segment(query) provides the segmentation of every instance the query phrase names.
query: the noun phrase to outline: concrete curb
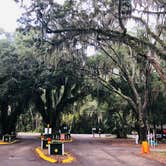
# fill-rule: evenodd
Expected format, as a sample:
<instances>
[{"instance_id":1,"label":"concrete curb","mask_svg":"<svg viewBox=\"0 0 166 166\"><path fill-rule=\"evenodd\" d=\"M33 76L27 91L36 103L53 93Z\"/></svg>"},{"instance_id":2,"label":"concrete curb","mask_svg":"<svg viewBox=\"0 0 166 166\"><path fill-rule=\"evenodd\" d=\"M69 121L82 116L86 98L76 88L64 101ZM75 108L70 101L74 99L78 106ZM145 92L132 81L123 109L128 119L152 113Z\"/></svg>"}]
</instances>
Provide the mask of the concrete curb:
<instances>
[{"instance_id":1,"label":"concrete curb","mask_svg":"<svg viewBox=\"0 0 166 166\"><path fill-rule=\"evenodd\" d=\"M0 141L0 145L8 145L13 144L19 142L19 140L15 140L11 142L8 142Z\"/></svg>"},{"instance_id":2,"label":"concrete curb","mask_svg":"<svg viewBox=\"0 0 166 166\"><path fill-rule=\"evenodd\" d=\"M67 155L67 159L62 160L62 163L71 163L75 160L73 156L71 154L67 153L64 153Z\"/></svg>"},{"instance_id":3,"label":"concrete curb","mask_svg":"<svg viewBox=\"0 0 166 166\"><path fill-rule=\"evenodd\" d=\"M65 141L61 140L57 141L58 142L65 143L69 143L73 142L73 139L69 140L63 140Z\"/></svg>"},{"instance_id":4,"label":"concrete curb","mask_svg":"<svg viewBox=\"0 0 166 166\"><path fill-rule=\"evenodd\" d=\"M41 148L37 148L35 149L37 153L43 160L53 163L57 163L57 160L51 158L45 155L40 149Z\"/></svg>"},{"instance_id":5,"label":"concrete curb","mask_svg":"<svg viewBox=\"0 0 166 166\"><path fill-rule=\"evenodd\" d=\"M50 162L51 163L61 163L65 164L66 163L70 163L74 161L74 157L70 154L65 152L65 155L67 155L67 158L62 160L63 161L59 162L57 160L50 157L44 154L39 147L35 149L37 154L39 155L39 157L46 161Z\"/></svg>"}]
</instances>

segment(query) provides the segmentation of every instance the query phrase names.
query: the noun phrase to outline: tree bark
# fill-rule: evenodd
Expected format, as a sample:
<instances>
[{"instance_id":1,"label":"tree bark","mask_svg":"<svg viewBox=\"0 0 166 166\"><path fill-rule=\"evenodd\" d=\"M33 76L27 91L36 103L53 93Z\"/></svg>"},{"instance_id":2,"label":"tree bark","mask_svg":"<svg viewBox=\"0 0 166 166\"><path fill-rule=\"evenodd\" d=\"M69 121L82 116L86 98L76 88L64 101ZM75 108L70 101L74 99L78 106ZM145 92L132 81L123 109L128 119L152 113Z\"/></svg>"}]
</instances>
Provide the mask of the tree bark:
<instances>
[{"instance_id":1,"label":"tree bark","mask_svg":"<svg viewBox=\"0 0 166 166\"><path fill-rule=\"evenodd\" d=\"M34 103L40 114L41 114L44 125L46 125L50 123L49 116L48 117L47 113L45 109L45 105L42 99L40 94L37 92L35 92L34 94L33 101L34 99Z\"/></svg>"},{"instance_id":2,"label":"tree bark","mask_svg":"<svg viewBox=\"0 0 166 166\"><path fill-rule=\"evenodd\" d=\"M146 115L144 111L145 109L144 110L141 102L141 99L139 98L137 102L138 102L138 107L139 121L138 119L139 125L139 138L140 144L142 141L146 141L147 139L147 132L146 119L145 121L146 117L145 118Z\"/></svg>"},{"instance_id":3,"label":"tree bark","mask_svg":"<svg viewBox=\"0 0 166 166\"><path fill-rule=\"evenodd\" d=\"M7 114L8 108L8 103L6 102L2 102L1 109L1 119L0 120L1 126L2 132L1 130L2 135L7 134L8 133L7 126L8 118L7 120L8 112Z\"/></svg>"},{"instance_id":4,"label":"tree bark","mask_svg":"<svg viewBox=\"0 0 166 166\"><path fill-rule=\"evenodd\" d=\"M146 56L147 58L155 69L157 73L158 73L160 78L164 85L166 91L166 74L161 67L159 62L158 61L158 60L151 56Z\"/></svg>"}]
</instances>

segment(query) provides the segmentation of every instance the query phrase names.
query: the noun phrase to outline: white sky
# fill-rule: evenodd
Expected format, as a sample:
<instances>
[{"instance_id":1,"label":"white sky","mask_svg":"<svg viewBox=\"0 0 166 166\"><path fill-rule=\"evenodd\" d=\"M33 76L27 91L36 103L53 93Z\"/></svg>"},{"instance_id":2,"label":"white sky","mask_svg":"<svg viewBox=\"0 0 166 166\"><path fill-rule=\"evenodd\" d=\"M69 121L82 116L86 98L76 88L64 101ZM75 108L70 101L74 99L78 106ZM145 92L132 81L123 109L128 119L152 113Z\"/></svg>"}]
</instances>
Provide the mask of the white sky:
<instances>
[{"instance_id":1,"label":"white sky","mask_svg":"<svg viewBox=\"0 0 166 166\"><path fill-rule=\"evenodd\" d=\"M1 2L0 9L0 28L1 28L6 32L14 32L17 27L19 24L18 22L17 24L17 20L21 15L21 8L20 10L19 5L14 2L14 0L3 0L3 2ZM95 54L95 49L92 47L88 47L87 52L89 56L91 56ZM56 1L61 4L63 4L64 0L53 0ZM1 39L2 37L2 36L0 37Z\"/></svg>"},{"instance_id":2,"label":"white sky","mask_svg":"<svg viewBox=\"0 0 166 166\"><path fill-rule=\"evenodd\" d=\"M14 32L16 28L18 25L17 20L21 15L21 8L20 10L19 5L14 2L14 0L1 0L0 9L0 28L2 28L7 32ZM65 1L63 0L54 0L57 1L57 2L62 4Z\"/></svg>"},{"instance_id":3,"label":"white sky","mask_svg":"<svg viewBox=\"0 0 166 166\"><path fill-rule=\"evenodd\" d=\"M17 27L17 23L16 21L19 17L21 15L21 11L16 3L12 0L3 0L3 2L1 2L0 9L0 28L2 28L7 32L14 32L16 27Z\"/></svg>"},{"instance_id":4,"label":"white sky","mask_svg":"<svg viewBox=\"0 0 166 166\"><path fill-rule=\"evenodd\" d=\"M0 0L2 1L0 7L0 28L4 29L7 32L14 32L16 28L18 25L17 20L21 15L21 8L20 10L19 5L14 2L14 0ZM64 0L53 0L61 4L63 4ZM135 24L134 22L133 26ZM30 0L26 0L28 1Z\"/></svg>"}]
</instances>

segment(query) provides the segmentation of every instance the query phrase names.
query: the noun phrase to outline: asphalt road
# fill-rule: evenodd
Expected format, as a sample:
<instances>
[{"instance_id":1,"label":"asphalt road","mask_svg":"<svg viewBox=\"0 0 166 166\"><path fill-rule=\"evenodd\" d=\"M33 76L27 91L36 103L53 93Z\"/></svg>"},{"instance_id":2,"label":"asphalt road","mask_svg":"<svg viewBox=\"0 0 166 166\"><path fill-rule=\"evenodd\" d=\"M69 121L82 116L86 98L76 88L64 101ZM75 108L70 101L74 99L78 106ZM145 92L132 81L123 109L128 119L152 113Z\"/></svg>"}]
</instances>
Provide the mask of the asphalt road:
<instances>
[{"instance_id":1,"label":"asphalt road","mask_svg":"<svg viewBox=\"0 0 166 166\"><path fill-rule=\"evenodd\" d=\"M70 164L66 164L69 166L165 166L159 162L152 160L147 159L139 156L140 148L136 147L129 146L129 147L125 146L121 146L121 144L114 144L109 141L102 138L100 139L93 138L90 136L74 135L74 141L71 143L65 144L65 151L71 152L76 158L76 161ZM0 145L0 166L52 166L53 164L47 162L38 157L38 156L35 152L35 147L39 146L40 144L39 138L36 136L22 136L21 141L18 143L10 145ZM56 164L56 166L63 165L61 164Z\"/></svg>"}]
</instances>

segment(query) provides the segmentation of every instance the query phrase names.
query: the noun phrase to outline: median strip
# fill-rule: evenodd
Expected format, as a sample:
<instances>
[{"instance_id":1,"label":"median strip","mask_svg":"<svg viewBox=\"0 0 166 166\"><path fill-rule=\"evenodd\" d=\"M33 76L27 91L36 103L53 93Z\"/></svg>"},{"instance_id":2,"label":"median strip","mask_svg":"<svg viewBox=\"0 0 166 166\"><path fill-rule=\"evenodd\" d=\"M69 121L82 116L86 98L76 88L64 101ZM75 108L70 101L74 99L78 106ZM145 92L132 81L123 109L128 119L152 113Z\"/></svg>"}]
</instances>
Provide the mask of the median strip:
<instances>
[{"instance_id":1,"label":"median strip","mask_svg":"<svg viewBox=\"0 0 166 166\"><path fill-rule=\"evenodd\" d=\"M37 148L36 149L37 154L42 158L42 159L51 163L65 163L63 164L68 163L70 163L74 161L74 158L71 154L67 153L66 153L61 157L58 155L53 155L55 156L51 155L53 156L46 155L40 147L39 147Z\"/></svg>"},{"instance_id":2,"label":"median strip","mask_svg":"<svg viewBox=\"0 0 166 166\"><path fill-rule=\"evenodd\" d=\"M52 163L56 163L58 161L56 160L51 158L45 155L40 149L41 148L36 148L36 151L41 158Z\"/></svg>"}]
</instances>

